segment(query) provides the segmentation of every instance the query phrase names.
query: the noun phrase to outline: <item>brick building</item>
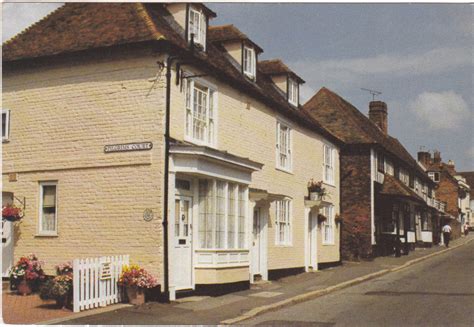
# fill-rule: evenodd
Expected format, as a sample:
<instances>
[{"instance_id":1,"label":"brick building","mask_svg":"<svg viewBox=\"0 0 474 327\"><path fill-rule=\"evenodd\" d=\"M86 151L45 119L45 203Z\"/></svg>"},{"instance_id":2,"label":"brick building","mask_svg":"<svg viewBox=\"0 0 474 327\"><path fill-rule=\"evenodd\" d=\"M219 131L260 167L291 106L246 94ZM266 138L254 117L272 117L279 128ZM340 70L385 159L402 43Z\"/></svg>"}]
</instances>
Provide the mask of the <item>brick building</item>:
<instances>
[{"instance_id":1,"label":"brick building","mask_svg":"<svg viewBox=\"0 0 474 327\"><path fill-rule=\"evenodd\" d=\"M471 190L464 176L456 172L454 163L451 159L446 163L442 161L441 154L439 151L434 151L433 156L428 152L423 151L418 153L418 160L425 169L430 177L436 184L436 192L439 199L446 203L446 215L444 223L449 223L453 230L452 235L454 239L460 236L465 222L469 222L472 215L470 205L470 194Z\"/></svg>"},{"instance_id":2,"label":"brick building","mask_svg":"<svg viewBox=\"0 0 474 327\"><path fill-rule=\"evenodd\" d=\"M386 104L380 101L370 101L368 117L338 95L326 88L323 88L304 105L305 110L332 133L344 141L340 154L341 166L341 214L344 222L341 243L343 257L361 257L366 258L386 254L391 254L399 241L404 244L405 253L416 244L429 245L438 242L439 228L439 212L443 210L443 204L435 200L434 188L435 184L427 175L398 140L388 135L388 112Z\"/></svg>"},{"instance_id":3,"label":"brick building","mask_svg":"<svg viewBox=\"0 0 474 327\"><path fill-rule=\"evenodd\" d=\"M336 220L339 209L339 146L343 143L303 111L299 103L299 85L305 81L279 60L259 61L258 56L263 50L247 36L231 25L210 28L209 22L216 14L202 4L68 3L3 45L3 125L3 203L21 200L25 206L24 220L13 228L14 259L34 251L46 264L47 273L54 272L54 265L77 258L128 253L132 262L140 264L157 276L165 294L214 286L218 288L247 286L257 278L264 279L338 263L340 226ZM327 194L323 199L310 199L307 185L310 180L321 181Z\"/></svg>"}]
</instances>

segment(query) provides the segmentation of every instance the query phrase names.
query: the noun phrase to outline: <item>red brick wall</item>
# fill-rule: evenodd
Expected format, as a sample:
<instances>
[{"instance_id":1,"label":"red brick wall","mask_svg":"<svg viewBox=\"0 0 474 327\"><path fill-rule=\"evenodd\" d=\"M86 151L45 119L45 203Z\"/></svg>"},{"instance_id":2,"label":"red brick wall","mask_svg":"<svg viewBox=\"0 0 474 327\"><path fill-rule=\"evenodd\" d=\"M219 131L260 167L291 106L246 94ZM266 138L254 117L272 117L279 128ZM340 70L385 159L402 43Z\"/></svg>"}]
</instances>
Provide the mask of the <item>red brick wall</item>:
<instances>
[{"instance_id":1,"label":"red brick wall","mask_svg":"<svg viewBox=\"0 0 474 327\"><path fill-rule=\"evenodd\" d=\"M451 178L446 171L442 171L440 177L440 181L436 190L436 197L440 200L447 203L446 212L456 218L457 218L459 214L458 203L458 183ZM450 221L450 225L452 228L452 239L457 238L461 236L461 231L460 222L456 221Z\"/></svg>"},{"instance_id":2,"label":"red brick wall","mask_svg":"<svg viewBox=\"0 0 474 327\"><path fill-rule=\"evenodd\" d=\"M341 174L341 215L344 219L341 243L341 257L344 259L367 258L372 257L371 234L371 221L370 212L371 208L370 189L370 149L343 149L340 156Z\"/></svg>"}]
</instances>

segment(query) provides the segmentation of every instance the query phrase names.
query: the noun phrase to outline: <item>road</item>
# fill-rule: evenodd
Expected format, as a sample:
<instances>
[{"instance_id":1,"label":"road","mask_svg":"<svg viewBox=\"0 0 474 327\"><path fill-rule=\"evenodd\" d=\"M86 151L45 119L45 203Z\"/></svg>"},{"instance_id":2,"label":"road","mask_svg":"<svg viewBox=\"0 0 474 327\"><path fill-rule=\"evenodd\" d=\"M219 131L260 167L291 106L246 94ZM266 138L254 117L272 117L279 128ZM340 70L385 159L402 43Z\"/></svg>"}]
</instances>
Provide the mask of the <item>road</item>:
<instances>
[{"instance_id":1,"label":"road","mask_svg":"<svg viewBox=\"0 0 474 327\"><path fill-rule=\"evenodd\" d=\"M466 245L422 262L408 268L316 299L262 315L251 320L244 321L243 324L262 325L324 326L435 326L439 325L448 326L474 326L474 241Z\"/></svg>"}]
</instances>

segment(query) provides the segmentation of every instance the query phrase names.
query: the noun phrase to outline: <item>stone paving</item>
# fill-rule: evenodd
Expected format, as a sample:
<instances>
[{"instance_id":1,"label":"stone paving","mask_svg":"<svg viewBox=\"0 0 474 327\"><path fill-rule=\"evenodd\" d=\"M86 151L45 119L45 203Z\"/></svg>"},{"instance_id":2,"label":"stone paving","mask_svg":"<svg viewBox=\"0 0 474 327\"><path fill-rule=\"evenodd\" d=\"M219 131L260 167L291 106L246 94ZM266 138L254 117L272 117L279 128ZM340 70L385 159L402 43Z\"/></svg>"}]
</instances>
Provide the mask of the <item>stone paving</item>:
<instances>
[{"instance_id":1,"label":"stone paving","mask_svg":"<svg viewBox=\"0 0 474 327\"><path fill-rule=\"evenodd\" d=\"M8 290L8 283L3 283L2 292L3 290L2 299L2 313L3 323L10 324L32 324L58 318L62 318L73 315L72 310L64 310L57 307L55 301L53 300L44 301L40 299L38 294L34 294L23 296Z\"/></svg>"}]
</instances>

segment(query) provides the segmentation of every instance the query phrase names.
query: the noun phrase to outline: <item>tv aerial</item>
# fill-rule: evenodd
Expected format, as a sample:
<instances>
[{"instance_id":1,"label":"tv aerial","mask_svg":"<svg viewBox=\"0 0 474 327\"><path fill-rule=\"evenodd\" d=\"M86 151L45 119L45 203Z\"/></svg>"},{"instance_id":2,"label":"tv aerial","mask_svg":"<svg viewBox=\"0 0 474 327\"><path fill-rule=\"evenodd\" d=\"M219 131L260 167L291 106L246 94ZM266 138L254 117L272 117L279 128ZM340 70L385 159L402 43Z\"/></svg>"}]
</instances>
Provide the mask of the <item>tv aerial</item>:
<instances>
[{"instance_id":1,"label":"tv aerial","mask_svg":"<svg viewBox=\"0 0 474 327\"><path fill-rule=\"evenodd\" d=\"M365 88L361 88L361 90L369 92L372 96L373 98L373 102L375 99L375 97L382 94L382 92L370 89Z\"/></svg>"}]
</instances>

